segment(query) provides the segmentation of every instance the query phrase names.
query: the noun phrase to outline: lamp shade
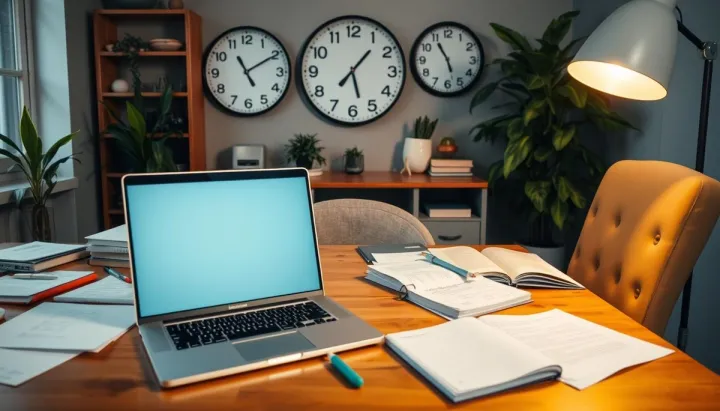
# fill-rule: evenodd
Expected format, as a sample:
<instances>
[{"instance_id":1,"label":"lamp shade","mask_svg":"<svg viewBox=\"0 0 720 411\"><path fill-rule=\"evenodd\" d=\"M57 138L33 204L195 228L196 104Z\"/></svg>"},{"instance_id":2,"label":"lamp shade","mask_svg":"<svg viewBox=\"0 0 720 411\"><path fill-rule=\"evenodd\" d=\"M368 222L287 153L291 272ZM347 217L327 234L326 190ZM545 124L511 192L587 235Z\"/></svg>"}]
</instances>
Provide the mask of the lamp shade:
<instances>
[{"instance_id":1,"label":"lamp shade","mask_svg":"<svg viewBox=\"0 0 720 411\"><path fill-rule=\"evenodd\" d=\"M678 35L677 23L674 13L675 0L633 0L619 8L603 21L584 43L568 67L568 72L572 77L588 86L613 95L636 100L657 100L666 97L674 61Z\"/></svg>"}]
</instances>

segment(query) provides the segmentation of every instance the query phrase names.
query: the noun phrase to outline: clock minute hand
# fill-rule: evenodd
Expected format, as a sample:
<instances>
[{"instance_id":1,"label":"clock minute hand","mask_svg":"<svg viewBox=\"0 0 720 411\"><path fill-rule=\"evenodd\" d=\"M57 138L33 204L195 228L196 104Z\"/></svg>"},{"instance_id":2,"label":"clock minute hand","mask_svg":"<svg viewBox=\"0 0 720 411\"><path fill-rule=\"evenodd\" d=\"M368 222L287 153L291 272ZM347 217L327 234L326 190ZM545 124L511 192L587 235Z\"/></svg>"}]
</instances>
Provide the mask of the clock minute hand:
<instances>
[{"instance_id":1,"label":"clock minute hand","mask_svg":"<svg viewBox=\"0 0 720 411\"><path fill-rule=\"evenodd\" d=\"M349 73L342 79L340 80L339 85L341 87L345 86L344 85L350 77L358 67L367 57L370 54L371 50L368 50L359 60L354 66L351 66Z\"/></svg>"},{"instance_id":2,"label":"clock minute hand","mask_svg":"<svg viewBox=\"0 0 720 411\"><path fill-rule=\"evenodd\" d=\"M256 64L248 69L247 68L247 72L249 72L267 62L271 60L273 60L277 59L277 55L274 55L267 58Z\"/></svg>"},{"instance_id":3,"label":"clock minute hand","mask_svg":"<svg viewBox=\"0 0 720 411\"><path fill-rule=\"evenodd\" d=\"M353 71L352 75L353 83L356 95L356 98L360 99L360 94L358 86L356 77Z\"/></svg>"},{"instance_id":4,"label":"clock minute hand","mask_svg":"<svg viewBox=\"0 0 720 411\"><path fill-rule=\"evenodd\" d=\"M240 56L237 56L237 59L240 64L242 68L244 73L248 79L252 87L255 87L255 83L251 77L250 76Z\"/></svg>"},{"instance_id":5,"label":"clock minute hand","mask_svg":"<svg viewBox=\"0 0 720 411\"><path fill-rule=\"evenodd\" d=\"M439 49L443 55L446 61L448 68L451 73L453 72L449 57L448 57L443 48L441 43L436 43Z\"/></svg>"}]
</instances>

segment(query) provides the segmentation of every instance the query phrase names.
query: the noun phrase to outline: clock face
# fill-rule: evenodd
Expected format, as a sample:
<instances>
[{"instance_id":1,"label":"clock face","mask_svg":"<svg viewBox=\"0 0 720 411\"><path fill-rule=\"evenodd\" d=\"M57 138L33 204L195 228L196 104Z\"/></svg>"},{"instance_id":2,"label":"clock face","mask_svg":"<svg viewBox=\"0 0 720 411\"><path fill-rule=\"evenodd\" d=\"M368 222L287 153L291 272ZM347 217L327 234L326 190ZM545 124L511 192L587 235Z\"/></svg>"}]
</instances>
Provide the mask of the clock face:
<instances>
[{"instance_id":1,"label":"clock face","mask_svg":"<svg viewBox=\"0 0 720 411\"><path fill-rule=\"evenodd\" d=\"M467 27L458 23L450 22L442 22L429 27L416 40L411 51L410 62L412 73L418 84L425 90L434 95L443 97L457 95L471 89L478 80L484 64L484 55L482 46L477 36Z\"/></svg>"},{"instance_id":2,"label":"clock face","mask_svg":"<svg viewBox=\"0 0 720 411\"><path fill-rule=\"evenodd\" d=\"M302 89L307 99L314 109L324 118L341 125L356 126L372 122L387 113L399 98L404 85L406 70L403 51L399 43L392 33L380 23L364 17L354 16L344 16L332 20L319 27L308 39L299 57L298 74L302 79Z\"/></svg>"},{"instance_id":3,"label":"clock face","mask_svg":"<svg viewBox=\"0 0 720 411\"><path fill-rule=\"evenodd\" d=\"M275 107L286 94L290 83L290 60L284 47L273 35L259 28L245 26L232 28L219 36L206 48L204 59L204 82L205 94L216 107L229 114L239 116L251 116L261 114Z\"/></svg>"}]
</instances>

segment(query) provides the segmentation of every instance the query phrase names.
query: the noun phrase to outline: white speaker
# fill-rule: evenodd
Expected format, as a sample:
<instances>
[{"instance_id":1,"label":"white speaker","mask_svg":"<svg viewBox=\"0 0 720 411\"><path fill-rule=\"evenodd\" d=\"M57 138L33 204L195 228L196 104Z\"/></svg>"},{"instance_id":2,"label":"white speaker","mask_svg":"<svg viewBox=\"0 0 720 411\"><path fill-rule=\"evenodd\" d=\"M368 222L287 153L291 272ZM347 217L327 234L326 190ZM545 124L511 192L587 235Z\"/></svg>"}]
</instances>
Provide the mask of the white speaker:
<instances>
[{"instance_id":1,"label":"white speaker","mask_svg":"<svg viewBox=\"0 0 720 411\"><path fill-rule=\"evenodd\" d=\"M265 149L263 145L235 145L232 150L232 169L260 169L265 168Z\"/></svg>"}]
</instances>

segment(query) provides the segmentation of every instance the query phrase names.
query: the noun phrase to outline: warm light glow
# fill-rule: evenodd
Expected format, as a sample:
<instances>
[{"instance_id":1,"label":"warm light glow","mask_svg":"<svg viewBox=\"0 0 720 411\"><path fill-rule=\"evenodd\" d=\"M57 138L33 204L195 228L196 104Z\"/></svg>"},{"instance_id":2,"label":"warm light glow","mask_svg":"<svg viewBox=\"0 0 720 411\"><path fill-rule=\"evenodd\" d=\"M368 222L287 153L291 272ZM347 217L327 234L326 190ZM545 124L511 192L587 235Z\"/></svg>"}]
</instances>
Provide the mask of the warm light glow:
<instances>
[{"instance_id":1,"label":"warm light glow","mask_svg":"<svg viewBox=\"0 0 720 411\"><path fill-rule=\"evenodd\" d=\"M630 69L615 64L593 61L574 61L567 68L569 74L577 80L588 86L604 92L610 94L625 98L637 100L658 100L664 98L668 93L661 84L651 78Z\"/></svg>"}]
</instances>

